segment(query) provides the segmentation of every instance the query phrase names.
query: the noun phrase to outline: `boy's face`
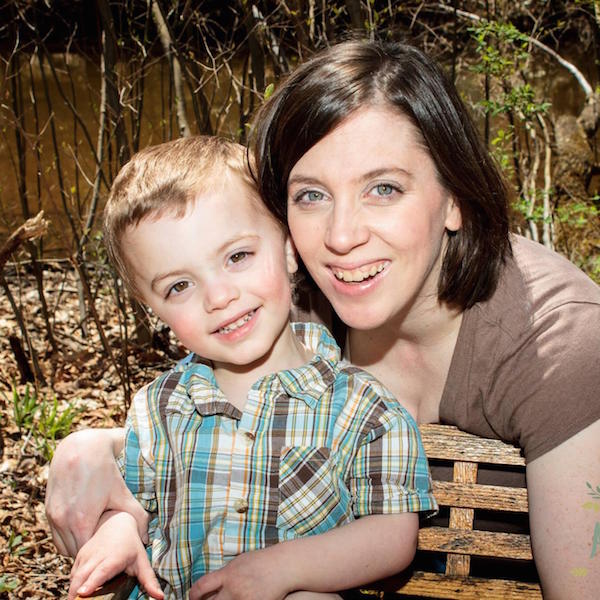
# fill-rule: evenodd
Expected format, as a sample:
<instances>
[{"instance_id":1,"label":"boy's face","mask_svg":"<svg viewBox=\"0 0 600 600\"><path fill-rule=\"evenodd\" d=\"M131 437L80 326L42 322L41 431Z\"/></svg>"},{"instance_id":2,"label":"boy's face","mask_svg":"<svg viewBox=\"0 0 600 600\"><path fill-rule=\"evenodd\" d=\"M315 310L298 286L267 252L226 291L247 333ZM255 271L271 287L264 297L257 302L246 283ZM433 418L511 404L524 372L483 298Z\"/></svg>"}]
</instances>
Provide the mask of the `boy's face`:
<instances>
[{"instance_id":1,"label":"boy's face","mask_svg":"<svg viewBox=\"0 0 600 600\"><path fill-rule=\"evenodd\" d=\"M296 270L297 265L293 248L273 219L260 207L260 202L245 183L231 176L221 190L200 195L181 219L168 214L147 218L125 232L121 243L143 300L173 331L183 345L218 366L238 366L260 364L290 343L288 322L291 300L289 274Z\"/></svg>"}]
</instances>

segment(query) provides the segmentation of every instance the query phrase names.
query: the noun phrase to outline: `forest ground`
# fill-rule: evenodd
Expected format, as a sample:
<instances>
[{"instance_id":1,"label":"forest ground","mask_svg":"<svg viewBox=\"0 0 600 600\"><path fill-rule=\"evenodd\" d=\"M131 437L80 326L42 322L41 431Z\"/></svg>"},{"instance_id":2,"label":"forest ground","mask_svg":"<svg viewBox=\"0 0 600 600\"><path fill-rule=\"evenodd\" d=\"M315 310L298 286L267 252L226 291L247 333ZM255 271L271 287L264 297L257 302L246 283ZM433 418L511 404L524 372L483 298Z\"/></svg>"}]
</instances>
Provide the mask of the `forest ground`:
<instances>
[{"instance_id":1,"label":"forest ground","mask_svg":"<svg viewBox=\"0 0 600 600\"><path fill-rule=\"evenodd\" d=\"M77 289L73 271L69 268L59 267L45 272L45 290L55 336L60 349L58 353L50 353L40 308L39 298L33 277L22 270L7 269L5 275L13 294L23 313L30 338L39 355L41 368L46 381L35 396L33 385L29 384L29 396L36 400L29 405L25 402L27 386L19 381L19 371L8 341L8 334L20 335L16 318L5 293L0 293L0 329L3 339L0 352L0 599L33 598L60 598L66 596L71 560L57 554L45 515L44 503L49 464L46 459L53 444L52 435L61 436L68 429L72 431L87 427L109 427L123 424L125 414L124 393L116 370L103 351L97 329L91 319L88 324L88 335L84 337L80 322ZM169 365L171 360L158 350L138 351L132 346L129 355L131 390L135 390ZM95 303L108 340L116 355L120 353L120 329L114 303L109 293L100 288ZM13 398L13 381L17 394L19 415L15 413ZM60 415L76 414L70 426L68 417L60 421ZM51 416L55 396L57 400L58 415ZM19 428L16 421L27 422Z\"/></svg>"}]
</instances>

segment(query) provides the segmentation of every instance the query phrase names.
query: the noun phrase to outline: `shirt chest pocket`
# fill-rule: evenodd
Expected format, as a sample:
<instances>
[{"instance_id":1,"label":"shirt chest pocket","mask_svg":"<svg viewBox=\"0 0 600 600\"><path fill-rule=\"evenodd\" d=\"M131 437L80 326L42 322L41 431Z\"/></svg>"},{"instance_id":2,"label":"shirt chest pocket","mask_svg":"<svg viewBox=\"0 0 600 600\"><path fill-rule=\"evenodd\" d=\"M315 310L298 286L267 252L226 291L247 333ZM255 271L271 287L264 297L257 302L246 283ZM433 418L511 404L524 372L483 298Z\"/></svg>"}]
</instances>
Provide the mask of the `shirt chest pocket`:
<instances>
[{"instance_id":1,"label":"shirt chest pocket","mask_svg":"<svg viewBox=\"0 0 600 600\"><path fill-rule=\"evenodd\" d=\"M325 447L297 446L282 447L280 458L279 477L279 504L277 518L277 525L280 542L311 534L319 534L353 520L350 492L340 479L330 454L330 449Z\"/></svg>"}]
</instances>

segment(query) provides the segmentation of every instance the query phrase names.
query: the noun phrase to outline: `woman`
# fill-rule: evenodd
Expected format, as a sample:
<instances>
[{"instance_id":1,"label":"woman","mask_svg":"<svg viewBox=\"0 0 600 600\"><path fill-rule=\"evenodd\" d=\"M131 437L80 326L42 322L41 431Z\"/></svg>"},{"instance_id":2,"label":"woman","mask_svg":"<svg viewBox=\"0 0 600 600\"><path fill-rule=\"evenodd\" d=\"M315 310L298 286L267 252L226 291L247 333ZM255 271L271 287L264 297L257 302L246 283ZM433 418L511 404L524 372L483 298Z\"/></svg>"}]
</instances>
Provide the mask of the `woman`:
<instances>
[{"instance_id":1,"label":"woman","mask_svg":"<svg viewBox=\"0 0 600 600\"><path fill-rule=\"evenodd\" d=\"M507 190L457 94L430 59L414 48L395 44L345 42L329 49L297 68L264 105L256 120L254 142L259 186L267 204L280 219L286 219L305 269L346 325L346 356L381 379L420 422L446 422L474 433L519 444L526 456L532 546L546 598L595 598L600 582L594 530L597 514L582 507L588 499L586 483L600 485L600 289L566 260L538 245L508 234ZM52 468L46 505L59 549L73 551L89 534L100 512L108 506L140 514L123 489L110 450L119 451L120 431L76 433L59 447Z\"/></svg>"}]
</instances>

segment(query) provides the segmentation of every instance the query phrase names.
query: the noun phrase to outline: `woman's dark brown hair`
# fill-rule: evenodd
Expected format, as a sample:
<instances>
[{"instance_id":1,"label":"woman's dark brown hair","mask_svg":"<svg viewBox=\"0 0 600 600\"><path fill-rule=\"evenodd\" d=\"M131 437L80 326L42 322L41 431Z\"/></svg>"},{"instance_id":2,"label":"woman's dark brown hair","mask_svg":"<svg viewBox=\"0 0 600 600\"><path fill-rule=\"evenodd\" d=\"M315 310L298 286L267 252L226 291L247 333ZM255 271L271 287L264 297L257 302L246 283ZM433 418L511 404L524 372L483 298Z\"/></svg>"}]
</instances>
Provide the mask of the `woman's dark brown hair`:
<instances>
[{"instance_id":1,"label":"woman's dark brown hair","mask_svg":"<svg viewBox=\"0 0 600 600\"><path fill-rule=\"evenodd\" d=\"M488 298L494 292L505 257L510 251L507 208L508 188L495 163L485 148L465 107L452 84L432 59L414 47L400 43L360 41L347 41L321 52L300 66L282 83L257 114L252 139L252 152L256 161L256 178L260 193L270 210L282 221L287 221L287 182L292 168L305 153L357 109L377 105L387 105L407 116L422 136L421 142L428 151L436 167L440 183L453 195L461 210L462 229L450 234L438 285L438 300L465 309Z\"/></svg>"}]
</instances>

